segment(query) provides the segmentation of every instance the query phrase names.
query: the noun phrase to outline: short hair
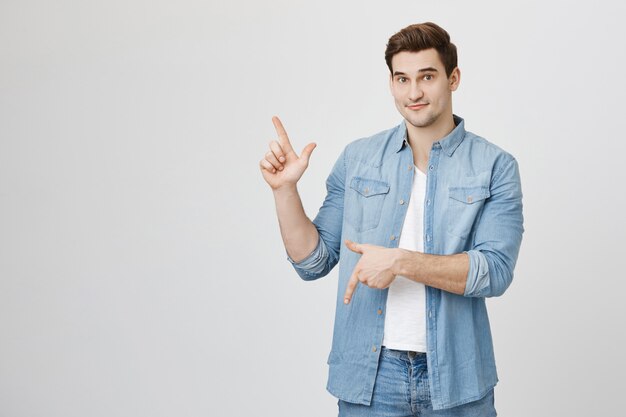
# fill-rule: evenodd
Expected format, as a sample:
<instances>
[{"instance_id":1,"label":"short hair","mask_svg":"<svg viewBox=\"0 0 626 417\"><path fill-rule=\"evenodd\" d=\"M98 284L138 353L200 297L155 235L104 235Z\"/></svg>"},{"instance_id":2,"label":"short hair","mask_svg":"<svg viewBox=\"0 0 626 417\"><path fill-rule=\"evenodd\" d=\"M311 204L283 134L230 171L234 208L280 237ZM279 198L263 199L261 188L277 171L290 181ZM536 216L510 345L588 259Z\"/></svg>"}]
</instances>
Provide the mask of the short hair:
<instances>
[{"instance_id":1,"label":"short hair","mask_svg":"<svg viewBox=\"0 0 626 417\"><path fill-rule=\"evenodd\" d=\"M432 48L436 49L445 68L447 78L451 75L452 71L457 67L457 53L456 46L450 42L450 36L444 29L432 22L427 22L423 23L410 25L401 30L390 37L386 47L385 58L389 70L393 74L392 66L391 62L394 55L402 51L417 52Z\"/></svg>"}]
</instances>

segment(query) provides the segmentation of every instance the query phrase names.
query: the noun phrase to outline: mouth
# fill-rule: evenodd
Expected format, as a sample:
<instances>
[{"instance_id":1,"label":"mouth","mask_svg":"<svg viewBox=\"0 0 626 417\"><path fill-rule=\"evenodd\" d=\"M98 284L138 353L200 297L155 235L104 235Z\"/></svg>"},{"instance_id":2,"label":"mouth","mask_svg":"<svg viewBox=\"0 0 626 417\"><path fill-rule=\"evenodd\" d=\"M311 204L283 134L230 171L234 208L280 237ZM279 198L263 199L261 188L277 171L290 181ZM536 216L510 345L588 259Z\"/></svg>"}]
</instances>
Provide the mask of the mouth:
<instances>
[{"instance_id":1,"label":"mouth","mask_svg":"<svg viewBox=\"0 0 626 417\"><path fill-rule=\"evenodd\" d=\"M419 104L405 106L412 110L418 110L426 106L428 104L421 103Z\"/></svg>"}]
</instances>

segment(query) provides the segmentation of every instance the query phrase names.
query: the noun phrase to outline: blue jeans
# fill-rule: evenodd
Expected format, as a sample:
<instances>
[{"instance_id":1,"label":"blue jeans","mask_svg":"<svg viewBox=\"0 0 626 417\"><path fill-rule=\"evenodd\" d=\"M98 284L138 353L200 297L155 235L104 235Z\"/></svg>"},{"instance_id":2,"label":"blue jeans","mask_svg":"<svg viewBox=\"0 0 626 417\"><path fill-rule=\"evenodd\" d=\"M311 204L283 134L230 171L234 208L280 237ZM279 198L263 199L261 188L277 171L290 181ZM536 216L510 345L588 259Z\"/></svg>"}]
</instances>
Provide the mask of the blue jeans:
<instances>
[{"instance_id":1,"label":"blue jeans","mask_svg":"<svg viewBox=\"0 0 626 417\"><path fill-rule=\"evenodd\" d=\"M432 416L443 417L492 417L497 415L494 405L494 393L492 389L481 399L454 407L441 410L433 410L430 399L426 354L422 353L394 350L382 347L372 401L370 406L345 402L338 400L339 417L428 417Z\"/></svg>"}]
</instances>

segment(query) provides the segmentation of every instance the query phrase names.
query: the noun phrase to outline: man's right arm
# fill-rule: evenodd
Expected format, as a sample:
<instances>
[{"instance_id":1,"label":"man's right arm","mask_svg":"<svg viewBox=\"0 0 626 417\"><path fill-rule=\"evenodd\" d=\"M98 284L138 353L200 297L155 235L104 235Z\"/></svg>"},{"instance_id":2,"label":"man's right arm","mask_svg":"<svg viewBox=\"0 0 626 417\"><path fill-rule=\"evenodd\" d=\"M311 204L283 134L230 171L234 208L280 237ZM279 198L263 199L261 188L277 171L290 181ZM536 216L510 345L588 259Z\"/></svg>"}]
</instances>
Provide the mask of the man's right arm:
<instances>
[{"instance_id":1,"label":"man's right arm","mask_svg":"<svg viewBox=\"0 0 626 417\"><path fill-rule=\"evenodd\" d=\"M314 223L306 216L296 185L273 190L280 230L284 245L288 255L295 263L302 261L311 254L318 244L319 235Z\"/></svg>"},{"instance_id":2,"label":"man's right arm","mask_svg":"<svg viewBox=\"0 0 626 417\"><path fill-rule=\"evenodd\" d=\"M271 188L274 194L278 219L282 238L290 260L300 261L305 259L316 247L318 243L318 233L316 228L309 218L305 214L300 197L297 190L297 183L308 166L310 156L316 145L312 142L306 146L299 157L294 151L287 134L279 118L274 116L272 120L278 136L278 140L274 140L269 143L269 150L260 162L261 172L265 180Z\"/></svg>"},{"instance_id":3,"label":"man's right arm","mask_svg":"<svg viewBox=\"0 0 626 417\"><path fill-rule=\"evenodd\" d=\"M316 218L312 221L306 216L297 189L297 183L308 166L310 155L315 147L314 143L307 145L299 157L294 152L283 126L278 118L274 116L273 121L280 140L270 142L270 150L260 164L263 177L273 190L281 234L289 260L301 277L306 280L312 280L326 275L338 263L340 248L341 232L343 217L343 185L345 174L345 167L342 155L335 165L326 183L328 194Z\"/></svg>"}]
</instances>

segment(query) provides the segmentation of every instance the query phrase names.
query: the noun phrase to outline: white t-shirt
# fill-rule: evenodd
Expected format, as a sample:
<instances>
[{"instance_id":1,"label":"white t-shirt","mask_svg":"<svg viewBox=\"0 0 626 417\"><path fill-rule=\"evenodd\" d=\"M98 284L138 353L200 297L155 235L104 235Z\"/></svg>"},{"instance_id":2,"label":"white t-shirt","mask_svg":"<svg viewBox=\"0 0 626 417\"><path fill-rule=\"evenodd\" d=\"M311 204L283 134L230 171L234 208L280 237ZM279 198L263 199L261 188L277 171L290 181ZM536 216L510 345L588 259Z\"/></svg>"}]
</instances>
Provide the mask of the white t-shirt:
<instances>
[{"instance_id":1,"label":"white t-shirt","mask_svg":"<svg viewBox=\"0 0 626 417\"><path fill-rule=\"evenodd\" d=\"M426 338L425 297L425 285L404 277L399 274L389 287L385 316L383 346L391 349L427 352ZM399 242L399 247L404 249L423 252L423 214L427 175L415 167L415 173L408 207Z\"/></svg>"}]
</instances>

